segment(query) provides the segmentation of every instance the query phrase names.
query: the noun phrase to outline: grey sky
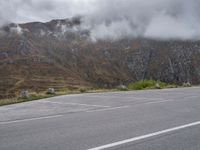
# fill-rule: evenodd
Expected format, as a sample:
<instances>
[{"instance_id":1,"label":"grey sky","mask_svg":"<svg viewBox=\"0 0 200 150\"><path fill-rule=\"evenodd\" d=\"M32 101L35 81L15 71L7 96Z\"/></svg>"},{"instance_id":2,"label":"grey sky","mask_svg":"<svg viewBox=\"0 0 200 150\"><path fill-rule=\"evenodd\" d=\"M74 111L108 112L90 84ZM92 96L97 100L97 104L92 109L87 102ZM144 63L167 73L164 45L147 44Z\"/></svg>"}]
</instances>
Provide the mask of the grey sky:
<instances>
[{"instance_id":1,"label":"grey sky","mask_svg":"<svg viewBox=\"0 0 200 150\"><path fill-rule=\"evenodd\" d=\"M200 1L196 0L0 0L0 25L10 22L16 22L18 23L34 21L48 21L52 19L66 18L78 15L84 16L84 22L83 27L91 30L91 35L93 39L115 39L127 37L146 37L153 38L172 39L170 38L179 39L193 39L200 38Z\"/></svg>"}]
</instances>

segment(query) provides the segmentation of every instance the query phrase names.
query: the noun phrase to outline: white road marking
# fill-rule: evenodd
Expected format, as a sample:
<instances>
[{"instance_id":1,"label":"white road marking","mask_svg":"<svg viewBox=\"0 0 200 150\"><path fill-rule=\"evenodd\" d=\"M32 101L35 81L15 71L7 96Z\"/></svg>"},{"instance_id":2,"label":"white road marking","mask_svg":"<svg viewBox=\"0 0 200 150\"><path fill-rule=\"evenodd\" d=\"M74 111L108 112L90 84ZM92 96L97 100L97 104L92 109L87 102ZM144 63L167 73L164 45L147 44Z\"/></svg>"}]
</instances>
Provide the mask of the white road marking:
<instances>
[{"instance_id":1,"label":"white road marking","mask_svg":"<svg viewBox=\"0 0 200 150\"><path fill-rule=\"evenodd\" d=\"M145 103L142 104L154 104L159 103L172 102L178 102L187 101L191 101L195 99L182 99L180 100L170 99L166 100L168 99L164 99L161 101L153 101ZM189 96L191 97L187 97L190 98L194 98L197 96ZM195 101L196 101L197 100L195 100Z\"/></svg>"},{"instance_id":2,"label":"white road marking","mask_svg":"<svg viewBox=\"0 0 200 150\"><path fill-rule=\"evenodd\" d=\"M200 96L190 96L187 98L200 98Z\"/></svg>"},{"instance_id":3,"label":"white road marking","mask_svg":"<svg viewBox=\"0 0 200 150\"><path fill-rule=\"evenodd\" d=\"M169 102L173 102L177 100L165 100L161 101L152 101L144 103L141 103L146 105L151 104L164 103Z\"/></svg>"},{"instance_id":4,"label":"white road marking","mask_svg":"<svg viewBox=\"0 0 200 150\"><path fill-rule=\"evenodd\" d=\"M160 100L161 101L148 101L143 103L139 103L135 105L142 105L155 104L163 103L170 102L178 102L187 101L191 101L195 99L183 99L179 100L171 99L161 99L160 97ZM155 99L151 98L148 100L159 100L158 98ZM197 97L195 96L193 97L188 97L191 98Z\"/></svg>"},{"instance_id":5,"label":"white road marking","mask_svg":"<svg viewBox=\"0 0 200 150\"><path fill-rule=\"evenodd\" d=\"M61 117L64 115L55 115L53 116L49 116L43 117L33 118L20 120L8 121L4 122L0 122L0 125L3 125L15 123L25 122L38 120L51 119Z\"/></svg>"},{"instance_id":6,"label":"white road marking","mask_svg":"<svg viewBox=\"0 0 200 150\"><path fill-rule=\"evenodd\" d=\"M65 115L55 115L53 116L40 117L34 118L24 119L20 120L16 120L10 121L0 122L0 125L12 124L13 123L18 123L31 121L42 120L46 119L50 119L62 117ZM89 111L85 110L87 111L83 111L89 113L94 112L103 111L112 110L124 108L131 107L129 106L123 106L121 107L114 107L103 109L93 110Z\"/></svg>"},{"instance_id":7,"label":"white road marking","mask_svg":"<svg viewBox=\"0 0 200 150\"><path fill-rule=\"evenodd\" d=\"M175 131L191 127L195 126L200 125L200 121L199 121L197 122L196 122L180 126L179 126L172 128L156 132L140 136L129 139L123 140L124 141L120 141L113 143L109 144L94 148L88 149L89 150L102 150L114 147L125 144L141 140L149 138L160 135Z\"/></svg>"},{"instance_id":8,"label":"white road marking","mask_svg":"<svg viewBox=\"0 0 200 150\"><path fill-rule=\"evenodd\" d=\"M107 108L111 106L99 105L85 104L77 103L72 103L66 102L68 103L63 102L62 104L62 102L48 101L40 101L38 102L49 103L57 104L66 105L77 105L84 106L97 107L103 107Z\"/></svg>"},{"instance_id":9,"label":"white road marking","mask_svg":"<svg viewBox=\"0 0 200 150\"><path fill-rule=\"evenodd\" d=\"M88 111L85 111L89 113L93 112L97 112L106 111L119 109L131 107L132 106L122 106L118 107L113 107L102 109L100 109Z\"/></svg>"},{"instance_id":10,"label":"white road marking","mask_svg":"<svg viewBox=\"0 0 200 150\"><path fill-rule=\"evenodd\" d=\"M111 95L113 96L109 95L89 95L86 97L91 98L102 98L100 99L104 98L102 99L107 98L108 98L112 99L120 97L117 95Z\"/></svg>"}]
</instances>

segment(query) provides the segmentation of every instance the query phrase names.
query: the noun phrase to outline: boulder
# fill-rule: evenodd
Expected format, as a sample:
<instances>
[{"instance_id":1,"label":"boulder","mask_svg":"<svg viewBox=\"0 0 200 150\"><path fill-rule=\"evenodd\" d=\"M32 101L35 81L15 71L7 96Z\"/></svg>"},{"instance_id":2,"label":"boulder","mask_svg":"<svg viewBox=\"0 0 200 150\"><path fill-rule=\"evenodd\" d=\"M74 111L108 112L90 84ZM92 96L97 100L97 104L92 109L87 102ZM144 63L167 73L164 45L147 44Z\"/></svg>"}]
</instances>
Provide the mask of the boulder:
<instances>
[{"instance_id":1,"label":"boulder","mask_svg":"<svg viewBox=\"0 0 200 150\"><path fill-rule=\"evenodd\" d=\"M22 90L20 93L20 98L29 98L29 94L28 90Z\"/></svg>"},{"instance_id":2,"label":"boulder","mask_svg":"<svg viewBox=\"0 0 200 150\"><path fill-rule=\"evenodd\" d=\"M47 94L55 94L55 89L54 88L50 88L47 90Z\"/></svg>"},{"instance_id":3,"label":"boulder","mask_svg":"<svg viewBox=\"0 0 200 150\"><path fill-rule=\"evenodd\" d=\"M183 87L191 87L192 86L190 82L185 82L187 83L183 83Z\"/></svg>"},{"instance_id":4,"label":"boulder","mask_svg":"<svg viewBox=\"0 0 200 150\"><path fill-rule=\"evenodd\" d=\"M116 87L118 88L116 89L121 90L128 90L127 86L126 86L122 84Z\"/></svg>"},{"instance_id":5,"label":"boulder","mask_svg":"<svg viewBox=\"0 0 200 150\"><path fill-rule=\"evenodd\" d=\"M155 86L156 89L161 89L161 87L159 83L156 83Z\"/></svg>"}]
</instances>

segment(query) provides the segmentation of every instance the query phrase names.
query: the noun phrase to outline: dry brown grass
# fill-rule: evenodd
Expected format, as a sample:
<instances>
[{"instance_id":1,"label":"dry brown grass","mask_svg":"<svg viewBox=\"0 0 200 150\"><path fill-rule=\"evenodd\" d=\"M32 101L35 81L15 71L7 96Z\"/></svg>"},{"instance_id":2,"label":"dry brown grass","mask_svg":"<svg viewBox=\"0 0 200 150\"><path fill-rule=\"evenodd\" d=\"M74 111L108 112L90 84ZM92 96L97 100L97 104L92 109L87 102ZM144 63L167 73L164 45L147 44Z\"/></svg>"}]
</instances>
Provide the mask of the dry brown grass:
<instances>
[{"instance_id":1,"label":"dry brown grass","mask_svg":"<svg viewBox=\"0 0 200 150\"><path fill-rule=\"evenodd\" d=\"M57 96L66 95L74 94L89 93L94 93L109 92L118 91L115 89L96 89L84 88L82 87L76 90L63 89L58 91L54 94L47 94L45 91L41 92L37 93L39 92L31 92L29 98L21 98L17 97L11 98L0 99L0 106L13 104L25 102L37 100L53 97Z\"/></svg>"}]
</instances>

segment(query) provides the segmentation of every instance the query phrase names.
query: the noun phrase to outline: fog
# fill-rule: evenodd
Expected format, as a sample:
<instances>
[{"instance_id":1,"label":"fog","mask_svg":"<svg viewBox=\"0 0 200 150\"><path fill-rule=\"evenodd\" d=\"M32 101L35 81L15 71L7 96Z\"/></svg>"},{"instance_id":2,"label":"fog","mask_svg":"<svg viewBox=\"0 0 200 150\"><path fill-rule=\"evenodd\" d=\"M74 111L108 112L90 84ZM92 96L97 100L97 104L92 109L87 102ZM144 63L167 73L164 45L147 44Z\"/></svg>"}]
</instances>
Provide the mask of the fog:
<instances>
[{"instance_id":1,"label":"fog","mask_svg":"<svg viewBox=\"0 0 200 150\"><path fill-rule=\"evenodd\" d=\"M160 39L200 39L200 1L196 0L4 0L0 1L0 25L4 25L11 22L20 23L36 21L40 21L45 22L54 19L69 18L78 15L82 16L82 27L91 30L91 37L93 40L104 39L110 39L114 40L129 37L140 37Z\"/></svg>"}]
</instances>

